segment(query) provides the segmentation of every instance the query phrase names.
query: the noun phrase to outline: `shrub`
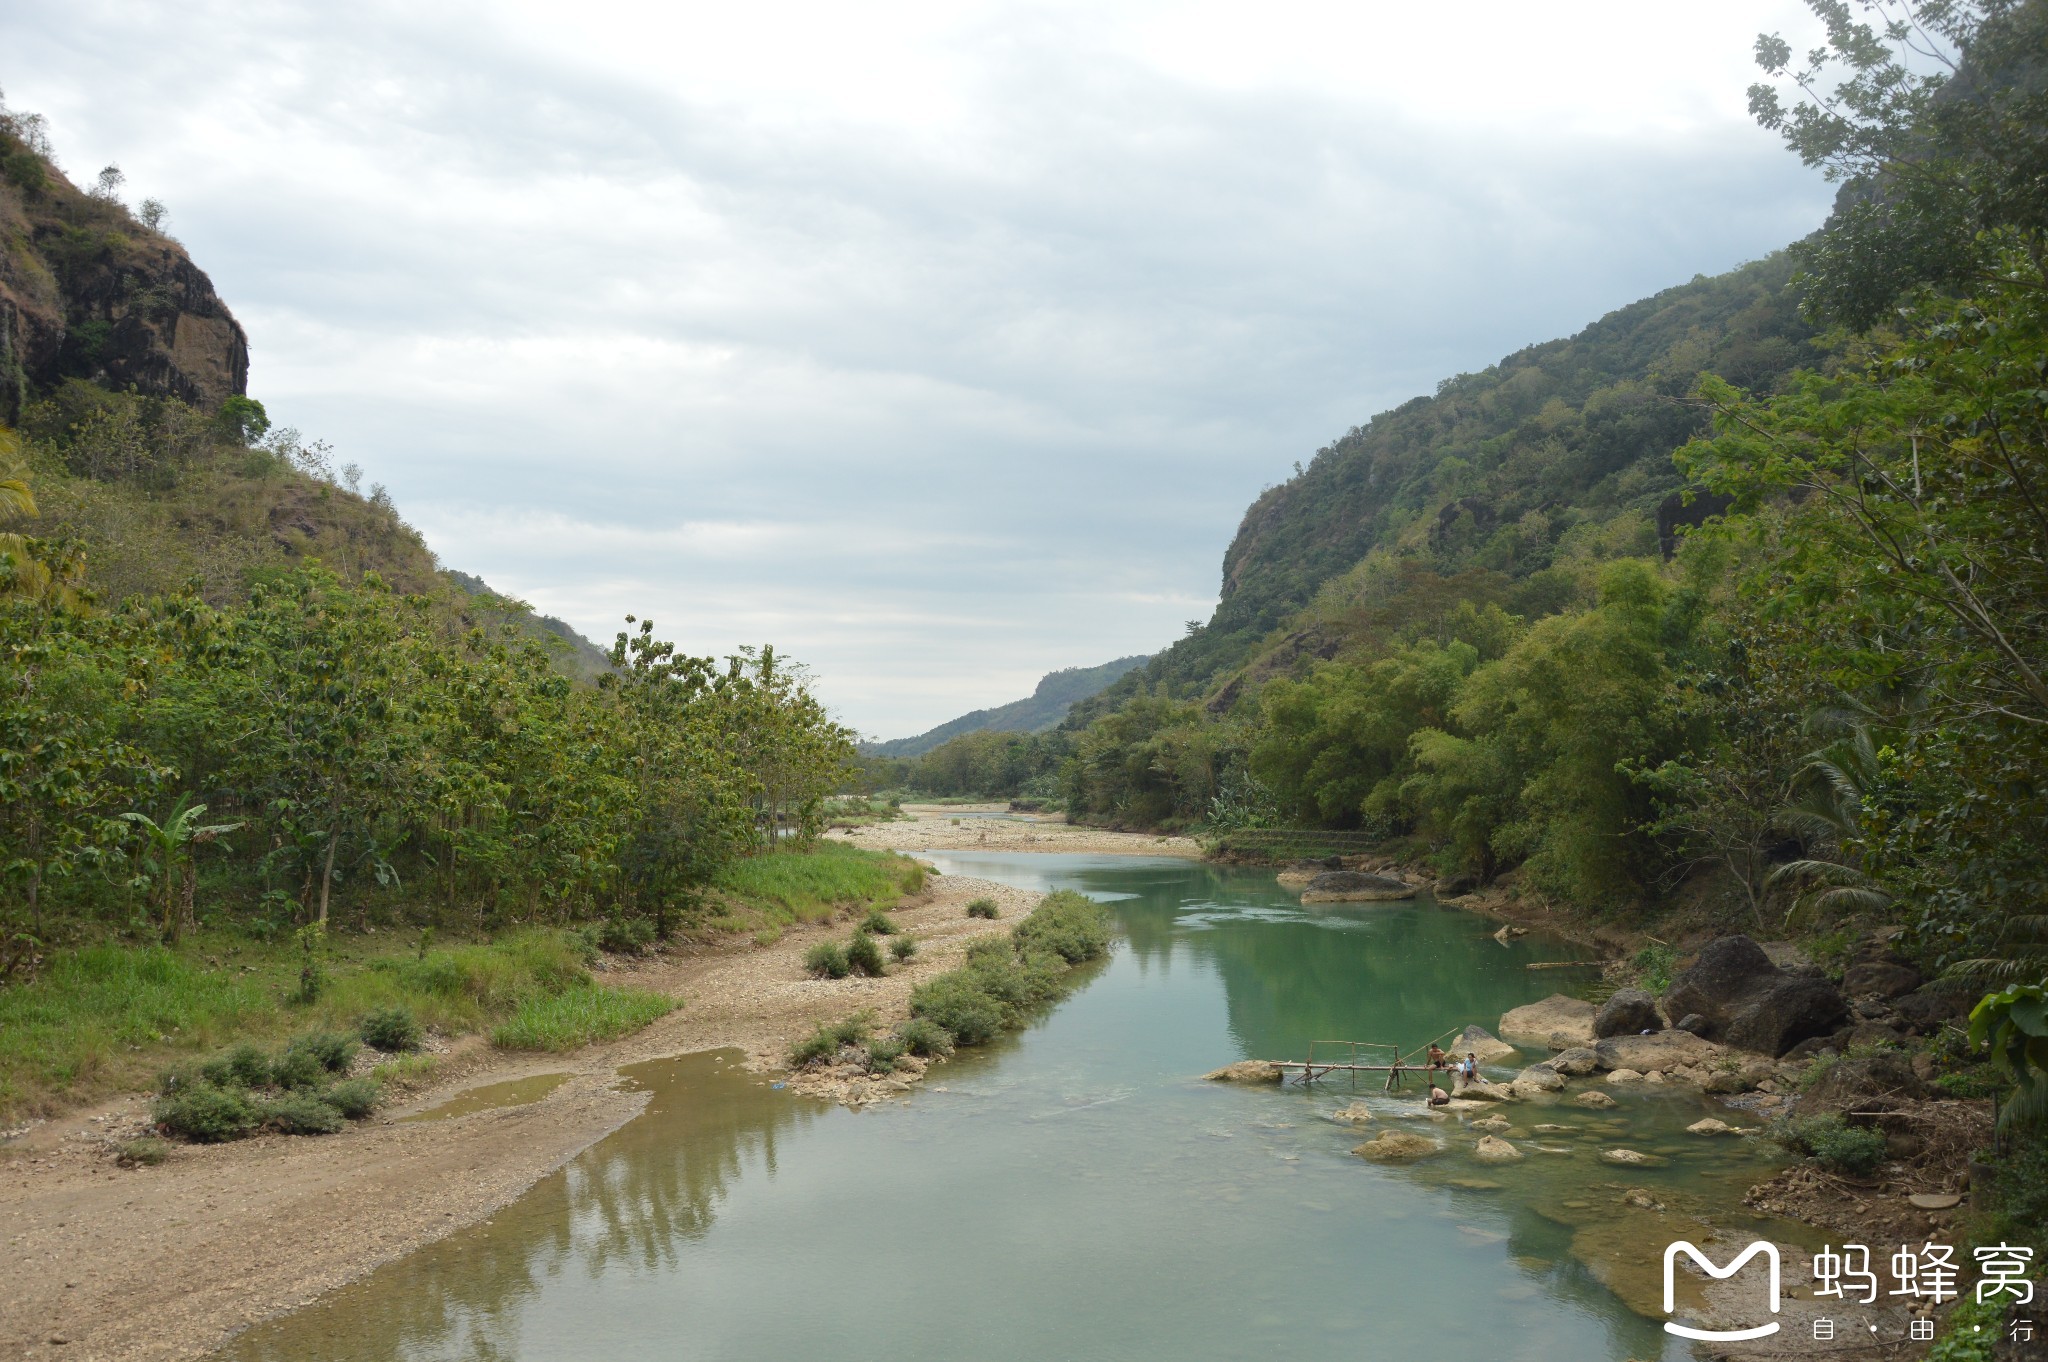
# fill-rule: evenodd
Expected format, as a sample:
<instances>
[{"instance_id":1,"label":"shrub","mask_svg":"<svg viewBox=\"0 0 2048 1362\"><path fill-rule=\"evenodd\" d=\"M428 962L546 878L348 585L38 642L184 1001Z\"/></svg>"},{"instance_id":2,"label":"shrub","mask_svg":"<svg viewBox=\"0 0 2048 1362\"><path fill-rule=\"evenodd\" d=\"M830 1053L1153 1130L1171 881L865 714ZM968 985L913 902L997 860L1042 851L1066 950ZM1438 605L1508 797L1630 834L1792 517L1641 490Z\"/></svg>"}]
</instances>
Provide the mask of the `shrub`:
<instances>
[{"instance_id":1,"label":"shrub","mask_svg":"<svg viewBox=\"0 0 2048 1362\"><path fill-rule=\"evenodd\" d=\"M168 1159L171 1147L167 1141L153 1136L145 1136L122 1143L117 1150L117 1161L128 1166L158 1166Z\"/></svg>"},{"instance_id":2,"label":"shrub","mask_svg":"<svg viewBox=\"0 0 2048 1362\"><path fill-rule=\"evenodd\" d=\"M1061 890L1048 895L1032 913L1011 931L1020 954L1029 955L1040 951L1052 953L1071 964L1098 958L1108 951L1112 922L1108 909L1073 890Z\"/></svg>"},{"instance_id":3,"label":"shrub","mask_svg":"<svg viewBox=\"0 0 2048 1362\"><path fill-rule=\"evenodd\" d=\"M810 1037L793 1047L789 1056L790 1067L799 1068L836 1057L842 1048L863 1043L872 1028L873 1012L861 1011L834 1023L821 1024Z\"/></svg>"},{"instance_id":4,"label":"shrub","mask_svg":"<svg viewBox=\"0 0 2048 1362\"><path fill-rule=\"evenodd\" d=\"M289 1092L263 1103L261 1110L262 1125L287 1135L315 1135L336 1133L344 1127L345 1119L341 1111L311 1092Z\"/></svg>"},{"instance_id":5,"label":"shrub","mask_svg":"<svg viewBox=\"0 0 2048 1362\"><path fill-rule=\"evenodd\" d=\"M287 1049L303 1049L314 1056L323 1069L330 1073L344 1072L350 1066L359 1045L353 1037L336 1033L320 1032L307 1034L292 1041Z\"/></svg>"},{"instance_id":6,"label":"shrub","mask_svg":"<svg viewBox=\"0 0 2048 1362\"><path fill-rule=\"evenodd\" d=\"M200 1082L180 1085L157 1101L152 1112L155 1123L165 1132L196 1143L226 1142L244 1137L257 1125L259 1117L256 1107L245 1093Z\"/></svg>"},{"instance_id":7,"label":"shrub","mask_svg":"<svg viewBox=\"0 0 2048 1362\"><path fill-rule=\"evenodd\" d=\"M370 1013L361 1024L359 1033L363 1041L378 1050L390 1054L418 1051L422 1043L421 1027L411 1010L402 1006L394 1006Z\"/></svg>"},{"instance_id":8,"label":"shrub","mask_svg":"<svg viewBox=\"0 0 2048 1362\"><path fill-rule=\"evenodd\" d=\"M914 957L918 949L917 941L907 933L895 937L890 943L890 954L897 962L905 962Z\"/></svg>"},{"instance_id":9,"label":"shrub","mask_svg":"<svg viewBox=\"0 0 2048 1362\"><path fill-rule=\"evenodd\" d=\"M268 1086L272 1080L272 1071L269 1059L261 1049L253 1044L243 1043L228 1053L200 1067L200 1075L215 1086L248 1088Z\"/></svg>"},{"instance_id":10,"label":"shrub","mask_svg":"<svg viewBox=\"0 0 2048 1362\"><path fill-rule=\"evenodd\" d=\"M866 1066L871 1073L889 1073L895 1069L897 1061L905 1052L905 1047L900 1040L893 1038L877 1038L869 1041L866 1046Z\"/></svg>"},{"instance_id":11,"label":"shrub","mask_svg":"<svg viewBox=\"0 0 2048 1362\"><path fill-rule=\"evenodd\" d=\"M837 979L845 978L850 971L850 963L845 949L836 942L821 942L813 946L807 951L804 961L806 970L815 977Z\"/></svg>"},{"instance_id":12,"label":"shrub","mask_svg":"<svg viewBox=\"0 0 2048 1362\"><path fill-rule=\"evenodd\" d=\"M1651 943L1640 949L1631 960L1641 988L1654 994L1660 994L1669 987L1673 970L1677 961L1677 952L1667 945L1660 943Z\"/></svg>"},{"instance_id":13,"label":"shrub","mask_svg":"<svg viewBox=\"0 0 2048 1362\"><path fill-rule=\"evenodd\" d=\"M945 1030L958 1045L982 1044L1000 1034L1008 1023L1009 1012L1003 1003L981 987L972 970L961 970L945 974L917 986L912 995L911 1008L914 1017L925 1019Z\"/></svg>"},{"instance_id":14,"label":"shrub","mask_svg":"<svg viewBox=\"0 0 2048 1362\"><path fill-rule=\"evenodd\" d=\"M1790 1122L1772 1131L1772 1138L1792 1150L1809 1155L1830 1171L1853 1177L1865 1177L1876 1171L1886 1155L1886 1139L1879 1130L1848 1125L1841 1116L1830 1114Z\"/></svg>"},{"instance_id":15,"label":"shrub","mask_svg":"<svg viewBox=\"0 0 2048 1362\"><path fill-rule=\"evenodd\" d=\"M995 920L999 915L998 906L993 898L982 897L970 901L966 906L966 917Z\"/></svg>"},{"instance_id":16,"label":"shrub","mask_svg":"<svg viewBox=\"0 0 2048 1362\"><path fill-rule=\"evenodd\" d=\"M616 954L637 955L645 953L652 947L656 936L654 924L646 918L609 918L597 928L596 943L604 951Z\"/></svg>"},{"instance_id":17,"label":"shrub","mask_svg":"<svg viewBox=\"0 0 2048 1362\"><path fill-rule=\"evenodd\" d=\"M894 935L898 930L896 924L880 908L871 908L867 913L858 930L880 936Z\"/></svg>"},{"instance_id":18,"label":"shrub","mask_svg":"<svg viewBox=\"0 0 2048 1362\"><path fill-rule=\"evenodd\" d=\"M923 1057L941 1057L952 1054L954 1047L952 1037L945 1029L927 1018L914 1017L897 1028L896 1036L908 1053Z\"/></svg>"},{"instance_id":19,"label":"shrub","mask_svg":"<svg viewBox=\"0 0 2048 1362\"><path fill-rule=\"evenodd\" d=\"M280 1089L301 1091L315 1089L327 1081L327 1071L317 1055L307 1049L295 1045L287 1047L272 1066L272 1083Z\"/></svg>"},{"instance_id":20,"label":"shrub","mask_svg":"<svg viewBox=\"0 0 2048 1362\"><path fill-rule=\"evenodd\" d=\"M863 929L855 932L847 945L845 954L848 965L852 971L874 977L881 977L885 972L881 948L873 936Z\"/></svg>"},{"instance_id":21,"label":"shrub","mask_svg":"<svg viewBox=\"0 0 2048 1362\"><path fill-rule=\"evenodd\" d=\"M372 1078L363 1077L346 1079L336 1083L323 1095L323 1099L348 1119L360 1120L369 1116L378 1104L380 1096L378 1083Z\"/></svg>"}]
</instances>

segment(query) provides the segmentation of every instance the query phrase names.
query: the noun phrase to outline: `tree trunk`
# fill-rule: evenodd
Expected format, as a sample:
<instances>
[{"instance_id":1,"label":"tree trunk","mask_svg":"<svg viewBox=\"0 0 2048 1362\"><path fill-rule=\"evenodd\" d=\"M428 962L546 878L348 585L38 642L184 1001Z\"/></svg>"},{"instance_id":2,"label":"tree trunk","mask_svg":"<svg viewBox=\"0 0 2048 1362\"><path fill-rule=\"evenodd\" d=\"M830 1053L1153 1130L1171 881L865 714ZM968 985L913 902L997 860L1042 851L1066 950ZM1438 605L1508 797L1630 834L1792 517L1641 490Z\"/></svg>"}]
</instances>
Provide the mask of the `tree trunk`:
<instances>
[{"instance_id":1,"label":"tree trunk","mask_svg":"<svg viewBox=\"0 0 2048 1362\"><path fill-rule=\"evenodd\" d=\"M196 860L188 858L183 870L180 915L181 927L196 927L195 901L196 895Z\"/></svg>"},{"instance_id":2,"label":"tree trunk","mask_svg":"<svg viewBox=\"0 0 2048 1362\"><path fill-rule=\"evenodd\" d=\"M317 922L323 926L328 922L330 893L334 866L338 847L339 835L338 831L331 832L326 852L320 888Z\"/></svg>"}]
</instances>

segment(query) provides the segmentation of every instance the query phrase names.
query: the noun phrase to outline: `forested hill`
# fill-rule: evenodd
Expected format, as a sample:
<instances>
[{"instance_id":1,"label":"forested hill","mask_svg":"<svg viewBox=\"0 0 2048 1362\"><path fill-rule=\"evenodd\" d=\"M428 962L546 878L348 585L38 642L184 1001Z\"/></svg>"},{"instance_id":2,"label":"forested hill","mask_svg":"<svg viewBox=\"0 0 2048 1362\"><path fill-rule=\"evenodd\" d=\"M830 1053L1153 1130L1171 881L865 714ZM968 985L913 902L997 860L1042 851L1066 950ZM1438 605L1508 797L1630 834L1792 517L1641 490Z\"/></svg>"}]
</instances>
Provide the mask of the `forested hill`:
<instances>
[{"instance_id":1,"label":"forested hill","mask_svg":"<svg viewBox=\"0 0 2048 1362\"><path fill-rule=\"evenodd\" d=\"M1546 614L1565 604L1573 584L1550 570L1562 560L1657 553L1661 514L1667 536L1681 480L1670 456L1706 423L1687 395L1703 370L1750 389L1769 390L1788 370L1819 360L1789 281L1793 266L1779 254L1719 276L1701 277L1611 313L1575 336L1528 347L1481 372L1448 379L1436 392L1380 414L1322 449L1299 475L1263 493L1248 509L1223 562L1221 600L1211 620L1068 719L1075 728L1142 688L1190 698L1213 694L1285 624L1290 634L1269 640L1291 655L1335 656L1347 632L1341 601L1343 579L1378 550L1445 576L1475 569L1498 578L1529 614ZM1338 607L1295 620L1296 613L1318 604Z\"/></svg>"},{"instance_id":2,"label":"forested hill","mask_svg":"<svg viewBox=\"0 0 2048 1362\"><path fill-rule=\"evenodd\" d=\"M558 620L540 618L472 577L445 571L384 493L320 441L270 426L266 412L246 394L250 347L243 329L169 226L162 204L125 204L119 172L111 166L84 190L58 168L35 115L0 115L0 428L18 427L21 467L0 467L0 479L24 473L40 513L21 527L76 550L83 588L102 606L179 591L192 582L212 605L239 602L257 579L314 560L351 581L373 573L397 590L429 598L446 630L506 621L546 645L564 673L587 679L607 666L603 651Z\"/></svg>"},{"instance_id":3,"label":"forested hill","mask_svg":"<svg viewBox=\"0 0 2048 1362\"><path fill-rule=\"evenodd\" d=\"M1148 660L1144 655L1133 655L1093 667L1064 668L1042 677L1032 696L1002 706L973 711L916 736L865 746L863 750L866 755L901 758L921 756L954 737L980 731L1035 733L1057 727L1075 703L1095 695Z\"/></svg>"}]
</instances>

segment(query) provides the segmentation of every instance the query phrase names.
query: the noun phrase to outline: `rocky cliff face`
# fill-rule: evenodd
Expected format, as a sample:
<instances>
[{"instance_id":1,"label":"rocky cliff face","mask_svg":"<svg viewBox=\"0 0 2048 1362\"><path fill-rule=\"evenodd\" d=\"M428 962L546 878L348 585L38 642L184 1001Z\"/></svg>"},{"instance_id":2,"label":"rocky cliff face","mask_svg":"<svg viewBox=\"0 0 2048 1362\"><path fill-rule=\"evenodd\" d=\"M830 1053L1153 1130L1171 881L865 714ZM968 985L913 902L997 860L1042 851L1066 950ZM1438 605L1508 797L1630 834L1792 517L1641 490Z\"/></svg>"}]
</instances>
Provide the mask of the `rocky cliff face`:
<instances>
[{"instance_id":1,"label":"rocky cliff face","mask_svg":"<svg viewBox=\"0 0 2048 1362\"><path fill-rule=\"evenodd\" d=\"M246 391L248 339L209 281L176 241L145 226L116 200L80 191L51 164L4 131L0 135L0 346L0 421L12 422L35 392L74 376L112 388L175 397L204 408Z\"/></svg>"}]
</instances>

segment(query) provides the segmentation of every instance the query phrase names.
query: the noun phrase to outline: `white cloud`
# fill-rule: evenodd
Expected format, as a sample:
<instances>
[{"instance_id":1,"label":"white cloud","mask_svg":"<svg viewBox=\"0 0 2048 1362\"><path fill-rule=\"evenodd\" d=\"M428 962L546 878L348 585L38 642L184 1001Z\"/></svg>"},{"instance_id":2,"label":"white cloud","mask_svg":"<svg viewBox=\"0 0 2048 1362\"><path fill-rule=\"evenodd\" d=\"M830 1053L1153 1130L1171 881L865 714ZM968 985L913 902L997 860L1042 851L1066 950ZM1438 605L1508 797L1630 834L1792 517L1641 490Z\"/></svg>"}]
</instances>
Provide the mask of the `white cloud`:
<instances>
[{"instance_id":1,"label":"white cloud","mask_svg":"<svg viewBox=\"0 0 2048 1362\"><path fill-rule=\"evenodd\" d=\"M894 736L1023 693L1040 671L1163 646L1213 600L1221 555L1249 498L1334 435L1416 392L1672 283L1765 254L1818 222L1827 191L1746 120L1742 97L1757 29L1804 30L1802 6L1772 2L1686 10L1614 0L1548 7L1490 1L1402 10L1308 0L1277 10L1211 3L686 4L317 5L79 0L0 16L0 78L15 105L48 112L67 165L123 164L134 190L169 202L174 226L252 331L254 395L386 483L443 557L607 640L624 612L653 615L700 653L766 638L815 665L825 694L859 727Z\"/></svg>"}]
</instances>

